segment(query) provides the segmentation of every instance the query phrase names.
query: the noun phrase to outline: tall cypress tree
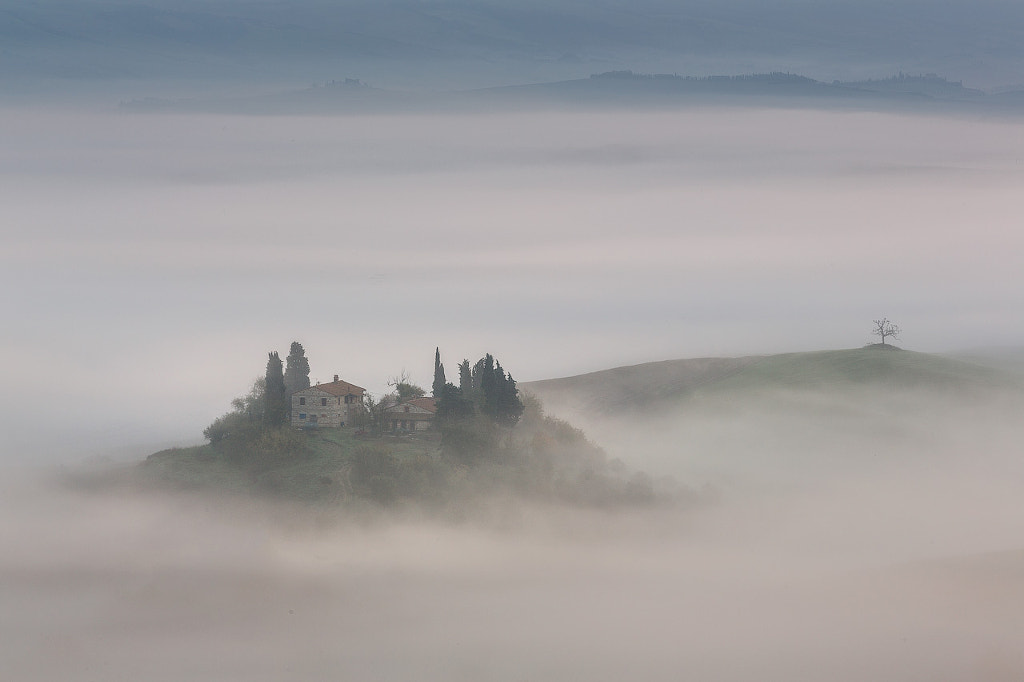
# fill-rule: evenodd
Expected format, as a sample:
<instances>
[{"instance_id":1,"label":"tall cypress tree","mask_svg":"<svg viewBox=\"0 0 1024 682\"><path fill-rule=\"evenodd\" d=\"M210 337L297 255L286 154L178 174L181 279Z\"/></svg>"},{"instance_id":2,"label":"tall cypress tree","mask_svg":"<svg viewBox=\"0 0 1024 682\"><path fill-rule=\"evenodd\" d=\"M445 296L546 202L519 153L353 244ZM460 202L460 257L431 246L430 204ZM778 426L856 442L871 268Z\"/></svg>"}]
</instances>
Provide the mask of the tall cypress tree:
<instances>
[{"instance_id":1,"label":"tall cypress tree","mask_svg":"<svg viewBox=\"0 0 1024 682\"><path fill-rule=\"evenodd\" d=\"M310 387L309 375L310 371L309 362L305 355L303 346L298 341L293 341L291 345L289 355L287 356L284 377L285 393L287 397L300 390Z\"/></svg>"},{"instance_id":2,"label":"tall cypress tree","mask_svg":"<svg viewBox=\"0 0 1024 682\"><path fill-rule=\"evenodd\" d=\"M469 396L479 405L483 405L483 400L482 385L485 368L485 358L480 358L473 366L471 372L471 390Z\"/></svg>"},{"instance_id":3,"label":"tall cypress tree","mask_svg":"<svg viewBox=\"0 0 1024 682\"><path fill-rule=\"evenodd\" d=\"M289 411L286 399L286 392L282 364L278 352L274 351L268 354L268 360L266 374L263 423L265 427L271 428L278 427L286 423Z\"/></svg>"},{"instance_id":4,"label":"tall cypress tree","mask_svg":"<svg viewBox=\"0 0 1024 682\"><path fill-rule=\"evenodd\" d=\"M441 399L444 393L446 382L444 367L440 360L439 347L437 347L435 353L435 362L434 375L432 387L432 395L437 400Z\"/></svg>"},{"instance_id":5,"label":"tall cypress tree","mask_svg":"<svg viewBox=\"0 0 1024 682\"><path fill-rule=\"evenodd\" d=\"M464 359L459 365L459 387L462 393L463 397L471 397L473 383L472 380L472 372L470 363L468 359Z\"/></svg>"},{"instance_id":6,"label":"tall cypress tree","mask_svg":"<svg viewBox=\"0 0 1024 682\"><path fill-rule=\"evenodd\" d=\"M515 382L510 373L505 375L503 371L499 386L496 419L500 424L511 428L517 424L525 409L523 404L518 395L518 389Z\"/></svg>"},{"instance_id":7,"label":"tall cypress tree","mask_svg":"<svg viewBox=\"0 0 1024 682\"><path fill-rule=\"evenodd\" d=\"M480 382L481 394L481 412L486 415L492 418L496 416L497 394L497 386L494 359L492 355L488 353L483 360L483 366L481 370L481 378Z\"/></svg>"}]
</instances>

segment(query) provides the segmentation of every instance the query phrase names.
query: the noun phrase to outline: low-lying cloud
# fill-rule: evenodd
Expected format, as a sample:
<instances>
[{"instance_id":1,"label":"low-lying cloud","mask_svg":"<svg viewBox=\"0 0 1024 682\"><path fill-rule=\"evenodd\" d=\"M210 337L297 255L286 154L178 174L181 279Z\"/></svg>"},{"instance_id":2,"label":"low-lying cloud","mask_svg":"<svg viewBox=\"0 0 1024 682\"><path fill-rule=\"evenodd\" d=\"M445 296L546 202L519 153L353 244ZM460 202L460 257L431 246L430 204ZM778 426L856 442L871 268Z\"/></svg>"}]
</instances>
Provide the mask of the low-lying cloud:
<instances>
[{"instance_id":1,"label":"low-lying cloud","mask_svg":"<svg viewBox=\"0 0 1024 682\"><path fill-rule=\"evenodd\" d=\"M609 451L663 474L675 448L678 478L688 483L714 482L715 500L696 507L601 511L500 501L457 523L402 514L354 517L338 507L298 508L276 503L105 487L96 473L44 480L9 475L0 504L0 593L6 617L0 625L3 673L13 679L279 679L283 677L450 680L511 679L678 680L681 676L717 680L1018 679L1024 671L1020 633L1024 471L1016 458L1021 432L1006 416L1016 408L1009 398L966 405L912 393L872 402L848 395L802 413L795 398L704 406L691 415L609 424Z\"/></svg>"}]
</instances>

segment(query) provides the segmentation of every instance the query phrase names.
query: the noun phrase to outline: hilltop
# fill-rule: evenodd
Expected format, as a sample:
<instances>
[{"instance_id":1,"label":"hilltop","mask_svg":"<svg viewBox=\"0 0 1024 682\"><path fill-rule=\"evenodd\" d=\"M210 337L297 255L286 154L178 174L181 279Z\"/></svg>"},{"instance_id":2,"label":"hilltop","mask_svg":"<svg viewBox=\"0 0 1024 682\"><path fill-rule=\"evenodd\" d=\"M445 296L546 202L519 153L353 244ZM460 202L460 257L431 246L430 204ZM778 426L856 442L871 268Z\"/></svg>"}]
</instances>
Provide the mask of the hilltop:
<instances>
[{"instance_id":1,"label":"hilltop","mask_svg":"<svg viewBox=\"0 0 1024 682\"><path fill-rule=\"evenodd\" d=\"M546 414L536 398L520 399L515 380L490 353L473 365L466 358L458 367L459 386L446 380L440 349L435 347L433 398L403 375L390 380L395 392L375 399L358 386L336 378L332 383L309 385L309 362L301 342L292 342L286 365L276 351L269 352L265 376L256 380L248 393L232 401L232 410L218 418L203 432L209 444L154 453L137 469L136 481L159 487L231 494L270 496L307 503L342 505L347 509L401 507L442 514L462 514L465 508L507 498L529 499L550 504L607 507L679 501L682 489L612 460L578 428Z\"/></svg>"},{"instance_id":2,"label":"hilltop","mask_svg":"<svg viewBox=\"0 0 1024 682\"><path fill-rule=\"evenodd\" d=\"M471 509L481 513L486 506L500 500L518 499L558 505L604 508L693 501L696 494L668 479L656 479L610 458L580 431L563 421L545 416L537 401L531 400L522 424L483 461L468 464L445 456L440 449L441 435L435 432L372 437L352 427L293 430L287 450L268 453L256 448L245 458L234 457L212 444L155 452L127 475L132 483L164 490L269 498L323 507L339 507L355 513L386 508L412 510L462 519Z\"/></svg>"},{"instance_id":3,"label":"hilltop","mask_svg":"<svg viewBox=\"0 0 1024 682\"><path fill-rule=\"evenodd\" d=\"M521 387L553 407L602 414L615 414L667 410L688 400L709 397L738 397L775 390L838 391L855 388L916 389L943 392L965 392L1021 388L1018 380L992 367L937 355L904 350L888 352L870 346L865 348L729 358L678 359L616 368L576 376L524 383Z\"/></svg>"},{"instance_id":4,"label":"hilltop","mask_svg":"<svg viewBox=\"0 0 1024 682\"><path fill-rule=\"evenodd\" d=\"M678 477L691 485L706 485L731 490L793 489L866 474L885 466L938 466L940 462L967 461L980 454L1005 452L1007 426L1016 422L1024 403L1024 378L1011 371L925 352L863 348L730 358L685 359L641 364L577 376L523 384L523 390L541 398L553 413L577 423L612 455Z\"/></svg>"}]
</instances>

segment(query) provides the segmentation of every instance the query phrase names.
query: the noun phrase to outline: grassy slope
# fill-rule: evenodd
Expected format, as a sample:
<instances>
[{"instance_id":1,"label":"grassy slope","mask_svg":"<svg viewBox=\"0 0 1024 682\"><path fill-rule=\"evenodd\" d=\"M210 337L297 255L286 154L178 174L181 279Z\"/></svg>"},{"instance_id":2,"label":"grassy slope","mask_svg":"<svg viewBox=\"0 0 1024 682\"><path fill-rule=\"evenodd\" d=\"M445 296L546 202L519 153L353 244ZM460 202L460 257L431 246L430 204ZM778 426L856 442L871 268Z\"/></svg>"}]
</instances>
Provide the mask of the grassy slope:
<instances>
[{"instance_id":1,"label":"grassy slope","mask_svg":"<svg viewBox=\"0 0 1024 682\"><path fill-rule=\"evenodd\" d=\"M306 440L306 452L295 455L294 459L258 469L231 464L208 445L186 448L176 448L152 454L142 465L141 474L145 479L162 484L169 484L186 489L214 489L225 492L244 493L256 492L277 494L292 499L311 501L330 501L345 497L352 493L349 471L354 453L359 446L384 447L400 461L437 453L437 442L429 439L389 438L382 441L362 439L354 436L351 429L324 429L303 433Z\"/></svg>"},{"instance_id":2,"label":"grassy slope","mask_svg":"<svg viewBox=\"0 0 1024 682\"><path fill-rule=\"evenodd\" d=\"M859 349L783 354L761 358L734 375L724 378L712 387L716 390L742 390L772 388L818 388L832 386L875 384L886 387L949 389L982 389L988 387L1006 387L1007 382L997 371L969 363L934 355L909 351L885 351L872 347Z\"/></svg>"},{"instance_id":3,"label":"grassy slope","mask_svg":"<svg viewBox=\"0 0 1024 682\"><path fill-rule=\"evenodd\" d=\"M611 369L570 377L519 384L521 388L540 397L546 404L578 400L582 402L582 407L599 412L614 412L627 405L639 408L688 395L701 388L721 381L740 372L745 368L759 361L759 357L742 358L708 358L664 361Z\"/></svg>"},{"instance_id":4,"label":"grassy slope","mask_svg":"<svg viewBox=\"0 0 1024 682\"><path fill-rule=\"evenodd\" d=\"M858 386L865 387L923 389L942 391L970 391L1019 387L1019 382L995 369L941 356L909 351L885 350L868 348L798 353L729 359L674 360L619 368L572 377L522 384L523 389L553 404L573 404L576 408L603 413L632 409L647 410L661 405L670 406L693 396L708 395L742 394L772 390L835 389Z\"/></svg>"}]
</instances>

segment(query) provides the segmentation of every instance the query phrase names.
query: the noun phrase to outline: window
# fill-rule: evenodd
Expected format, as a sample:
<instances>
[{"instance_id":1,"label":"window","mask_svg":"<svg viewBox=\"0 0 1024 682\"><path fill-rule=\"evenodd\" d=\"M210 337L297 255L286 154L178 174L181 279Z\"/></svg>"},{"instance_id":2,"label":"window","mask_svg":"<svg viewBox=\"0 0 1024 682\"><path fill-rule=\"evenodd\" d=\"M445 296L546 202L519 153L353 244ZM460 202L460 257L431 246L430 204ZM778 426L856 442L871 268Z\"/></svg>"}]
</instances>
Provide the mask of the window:
<instances>
[{"instance_id":1,"label":"window","mask_svg":"<svg viewBox=\"0 0 1024 682\"><path fill-rule=\"evenodd\" d=\"M410 412L410 408L409 406L405 406L403 411L407 413Z\"/></svg>"},{"instance_id":2,"label":"window","mask_svg":"<svg viewBox=\"0 0 1024 682\"><path fill-rule=\"evenodd\" d=\"M321 406L326 406L327 404L327 399L328 398L324 397L322 398L321 399Z\"/></svg>"},{"instance_id":3,"label":"window","mask_svg":"<svg viewBox=\"0 0 1024 682\"><path fill-rule=\"evenodd\" d=\"M300 397L299 400L299 404L301 405L305 405L306 403L306 398L304 397Z\"/></svg>"},{"instance_id":4,"label":"window","mask_svg":"<svg viewBox=\"0 0 1024 682\"><path fill-rule=\"evenodd\" d=\"M299 419L301 420L305 420L307 417L306 413L300 413L299 415Z\"/></svg>"}]
</instances>

